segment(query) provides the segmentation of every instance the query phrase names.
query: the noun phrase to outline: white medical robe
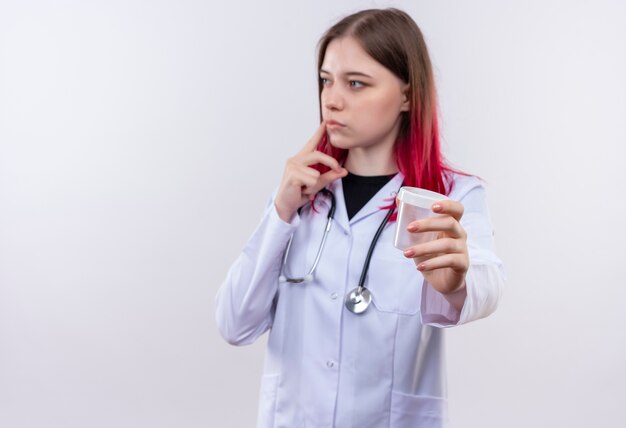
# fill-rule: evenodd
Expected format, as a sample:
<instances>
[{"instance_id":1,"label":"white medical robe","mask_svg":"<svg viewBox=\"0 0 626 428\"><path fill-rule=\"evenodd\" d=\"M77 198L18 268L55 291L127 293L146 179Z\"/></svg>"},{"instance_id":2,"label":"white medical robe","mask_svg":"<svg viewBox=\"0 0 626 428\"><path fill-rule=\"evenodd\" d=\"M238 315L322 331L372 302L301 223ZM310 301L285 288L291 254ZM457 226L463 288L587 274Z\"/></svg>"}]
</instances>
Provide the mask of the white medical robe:
<instances>
[{"instance_id":1,"label":"white medical robe","mask_svg":"<svg viewBox=\"0 0 626 428\"><path fill-rule=\"evenodd\" d=\"M450 198L462 202L465 209L461 222L467 233L470 265L466 278L467 297L461 311L456 310L424 280L414 263L392 245L395 222L387 225L374 250L366 283L373 300L368 310L357 316L344 307L345 294L357 286L371 240L388 210L380 210L393 199L403 180L402 174L398 172L350 221L347 216L340 179L328 186L336 195L337 207L334 222L312 282L297 284L279 282L282 260L289 237L295 233L287 267L290 276L303 276L311 267L322 236L330 203L326 197L318 197L315 211L307 204L290 224L279 219L272 200L258 227L229 271L216 297L216 318L221 334L230 344L247 345L269 330L266 358L261 386L258 421L258 428L275 427L404 428L413 427L440 428L448 425L444 348L444 328L486 317L496 309L504 281L501 262L495 254L493 236L482 184L477 178L455 174Z\"/></svg>"}]
</instances>

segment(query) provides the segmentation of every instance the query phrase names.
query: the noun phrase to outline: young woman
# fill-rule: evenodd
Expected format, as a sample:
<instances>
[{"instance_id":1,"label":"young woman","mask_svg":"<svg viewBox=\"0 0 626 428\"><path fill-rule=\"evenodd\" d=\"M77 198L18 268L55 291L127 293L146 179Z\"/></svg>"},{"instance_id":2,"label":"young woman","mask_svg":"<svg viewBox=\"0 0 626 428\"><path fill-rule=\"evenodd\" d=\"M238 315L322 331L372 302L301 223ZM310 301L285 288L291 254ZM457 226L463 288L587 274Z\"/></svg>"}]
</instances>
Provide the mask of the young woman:
<instances>
[{"instance_id":1,"label":"young woman","mask_svg":"<svg viewBox=\"0 0 626 428\"><path fill-rule=\"evenodd\" d=\"M446 427L447 415L443 329L488 316L497 306L503 282L500 260L496 257L483 186L478 178L452 171L444 162L440 152L436 96L431 64L420 29L406 13L395 9L361 11L338 22L322 37L319 45L320 127L300 151L286 162L283 178L254 234L231 268L216 297L216 317L221 334L230 344L247 345L270 330L261 392L258 427ZM449 199L431 206L437 216L414 221L406 228L408 233L436 232L437 239L400 251L393 246L395 195L402 185L424 188L448 195ZM329 213L334 213L332 227L327 231Z\"/></svg>"}]
</instances>

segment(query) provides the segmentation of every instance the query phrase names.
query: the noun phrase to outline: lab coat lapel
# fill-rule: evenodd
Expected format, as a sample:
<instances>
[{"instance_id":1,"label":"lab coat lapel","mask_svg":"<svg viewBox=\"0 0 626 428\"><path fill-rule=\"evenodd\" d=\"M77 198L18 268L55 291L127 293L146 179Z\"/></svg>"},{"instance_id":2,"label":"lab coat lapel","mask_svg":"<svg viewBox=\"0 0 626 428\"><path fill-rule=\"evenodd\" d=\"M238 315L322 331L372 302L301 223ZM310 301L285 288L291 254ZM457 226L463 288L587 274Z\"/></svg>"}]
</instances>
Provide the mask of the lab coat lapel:
<instances>
[{"instance_id":1,"label":"lab coat lapel","mask_svg":"<svg viewBox=\"0 0 626 428\"><path fill-rule=\"evenodd\" d=\"M394 177L373 196L360 211L359 210L349 222L352 225L373 214L381 211L380 208L391 204L396 196L399 189L404 179L403 173L399 173ZM342 205L345 213L345 201L343 198L343 191L342 193Z\"/></svg>"}]
</instances>

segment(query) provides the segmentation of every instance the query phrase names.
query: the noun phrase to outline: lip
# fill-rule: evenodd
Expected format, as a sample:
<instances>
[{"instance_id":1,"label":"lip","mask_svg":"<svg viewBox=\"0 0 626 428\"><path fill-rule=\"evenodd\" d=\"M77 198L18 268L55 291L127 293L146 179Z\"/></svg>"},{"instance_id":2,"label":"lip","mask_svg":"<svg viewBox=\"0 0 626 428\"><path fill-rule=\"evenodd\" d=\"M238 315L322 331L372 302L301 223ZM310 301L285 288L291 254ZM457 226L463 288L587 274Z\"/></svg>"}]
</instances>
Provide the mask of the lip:
<instances>
[{"instance_id":1,"label":"lip","mask_svg":"<svg viewBox=\"0 0 626 428\"><path fill-rule=\"evenodd\" d=\"M330 120L326 122L326 127L332 129L337 129L345 127L345 124L342 123L334 120Z\"/></svg>"}]
</instances>

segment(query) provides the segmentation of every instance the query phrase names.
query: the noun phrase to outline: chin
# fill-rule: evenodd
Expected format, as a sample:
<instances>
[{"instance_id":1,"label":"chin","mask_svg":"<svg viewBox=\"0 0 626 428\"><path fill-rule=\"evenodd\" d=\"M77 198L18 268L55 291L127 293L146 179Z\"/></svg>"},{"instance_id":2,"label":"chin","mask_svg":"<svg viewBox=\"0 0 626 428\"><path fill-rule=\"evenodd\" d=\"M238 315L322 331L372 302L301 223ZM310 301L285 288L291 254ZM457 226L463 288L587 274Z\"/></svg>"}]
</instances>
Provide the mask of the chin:
<instances>
[{"instance_id":1,"label":"chin","mask_svg":"<svg viewBox=\"0 0 626 428\"><path fill-rule=\"evenodd\" d=\"M343 136L333 135L332 136L329 132L328 137L329 144L336 148L343 149L349 149L353 147L354 147L354 142L350 139Z\"/></svg>"}]
</instances>

